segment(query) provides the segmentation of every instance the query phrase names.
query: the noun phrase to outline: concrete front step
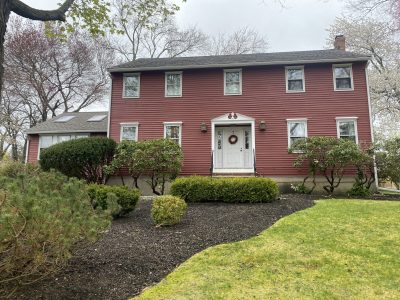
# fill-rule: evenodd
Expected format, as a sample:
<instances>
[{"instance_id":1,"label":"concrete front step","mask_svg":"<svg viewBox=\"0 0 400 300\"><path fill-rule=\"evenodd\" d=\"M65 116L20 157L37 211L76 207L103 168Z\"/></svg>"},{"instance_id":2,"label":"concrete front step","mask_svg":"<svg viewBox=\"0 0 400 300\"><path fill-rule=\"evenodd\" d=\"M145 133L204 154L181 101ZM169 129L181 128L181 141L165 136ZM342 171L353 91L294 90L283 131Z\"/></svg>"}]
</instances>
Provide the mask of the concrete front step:
<instances>
[{"instance_id":1,"label":"concrete front step","mask_svg":"<svg viewBox=\"0 0 400 300\"><path fill-rule=\"evenodd\" d=\"M213 172L212 177L255 177L255 173L214 173Z\"/></svg>"}]
</instances>

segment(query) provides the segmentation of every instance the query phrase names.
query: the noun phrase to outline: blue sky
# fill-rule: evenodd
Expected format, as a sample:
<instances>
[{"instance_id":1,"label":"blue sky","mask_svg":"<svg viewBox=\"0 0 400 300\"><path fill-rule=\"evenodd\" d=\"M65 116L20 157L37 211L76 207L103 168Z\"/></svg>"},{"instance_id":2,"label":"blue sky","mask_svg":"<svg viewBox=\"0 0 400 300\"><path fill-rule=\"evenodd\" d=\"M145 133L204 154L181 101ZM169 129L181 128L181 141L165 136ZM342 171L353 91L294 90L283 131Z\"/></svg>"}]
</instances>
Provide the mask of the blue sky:
<instances>
[{"instance_id":1,"label":"blue sky","mask_svg":"<svg viewBox=\"0 0 400 300\"><path fill-rule=\"evenodd\" d=\"M304 50L322 49L326 43L327 34L326 30L333 21L335 17L340 15L343 8L343 1L337 0L286 0L284 9L276 0L189 0L182 4L177 16L178 24L184 27L195 24L206 33L213 34L220 32L232 32L244 26L248 26L255 29L266 36L270 46L269 51L281 51ZM61 0L22 0L27 4L43 9L54 9ZM181 4L180 0L174 1Z\"/></svg>"}]
</instances>

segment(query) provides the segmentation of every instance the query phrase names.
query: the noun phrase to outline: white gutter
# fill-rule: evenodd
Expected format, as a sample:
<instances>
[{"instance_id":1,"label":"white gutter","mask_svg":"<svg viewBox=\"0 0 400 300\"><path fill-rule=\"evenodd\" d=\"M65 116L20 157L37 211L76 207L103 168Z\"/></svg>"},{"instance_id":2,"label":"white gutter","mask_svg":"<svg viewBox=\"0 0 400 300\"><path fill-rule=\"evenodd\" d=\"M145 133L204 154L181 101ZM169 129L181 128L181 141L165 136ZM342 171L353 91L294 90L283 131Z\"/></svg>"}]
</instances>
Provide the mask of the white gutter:
<instances>
[{"instance_id":1,"label":"white gutter","mask_svg":"<svg viewBox=\"0 0 400 300\"><path fill-rule=\"evenodd\" d=\"M105 132L106 134L106 130L75 130L59 131L55 130L51 131L42 131L38 130L40 131L29 131L25 133L28 134L55 134L72 133L103 133Z\"/></svg>"},{"instance_id":2,"label":"white gutter","mask_svg":"<svg viewBox=\"0 0 400 300\"><path fill-rule=\"evenodd\" d=\"M30 143L29 145L30 139L29 141L29 137L28 134L26 138L27 138L26 152L25 155L25 164L29 163L28 162L29 147Z\"/></svg>"},{"instance_id":3,"label":"white gutter","mask_svg":"<svg viewBox=\"0 0 400 300\"><path fill-rule=\"evenodd\" d=\"M107 132L107 136L109 139L110 135L111 118L111 110L112 94L112 90L113 84L112 86L113 81L110 75L111 81L110 88L109 99L108 116Z\"/></svg>"},{"instance_id":4,"label":"white gutter","mask_svg":"<svg viewBox=\"0 0 400 300\"><path fill-rule=\"evenodd\" d=\"M369 61L371 57L364 56L366 57L350 58L344 58L326 59L312 60L284 61L262 62L257 62L239 63L241 62L222 64L213 64L191 65L171 65L152 67L112 67L107 69L110 73L117 72L147 71L162 70L174 70L193 69L216 68L231 68L235 67L258 66L285 65L309 64L324 63L335 63L339 62L343 63L350 62Z\"/></svg>"}]
</instances>

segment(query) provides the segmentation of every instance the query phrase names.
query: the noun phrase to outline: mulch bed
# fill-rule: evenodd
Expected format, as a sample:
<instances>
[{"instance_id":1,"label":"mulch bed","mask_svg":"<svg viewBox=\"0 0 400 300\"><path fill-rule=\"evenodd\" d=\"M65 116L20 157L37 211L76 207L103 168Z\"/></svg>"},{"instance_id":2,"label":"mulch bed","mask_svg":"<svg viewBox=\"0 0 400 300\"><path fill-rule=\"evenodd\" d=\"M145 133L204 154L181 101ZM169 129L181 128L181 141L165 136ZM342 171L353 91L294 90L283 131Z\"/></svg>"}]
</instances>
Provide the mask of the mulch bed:
<instances>
[{"instance_id":1,"label":"mulch bed","mask_svg":"<svg viewBox=\"0 0 400 300\"><path fill-rule=\"evenodd\" d=\"M145 288L158 282L175 268L194 254L214 245L246 239L256 235L273 224L279 219L292 213L312 206L316 197L300 195L283 195L280 200L273 203L259 204L237 204L209 203L189 204L188 211L182 223L172 227L157 228L153 226L150 216L150 200L141 200L135 211L128 216L114 221L111 228L100 241L93 245L75 251L74 256L64 270L52 277L48 278L29 286L25 286L16 291L12 298L19 299L125 299L138 294Z\"/></svg>"}]
</instances>

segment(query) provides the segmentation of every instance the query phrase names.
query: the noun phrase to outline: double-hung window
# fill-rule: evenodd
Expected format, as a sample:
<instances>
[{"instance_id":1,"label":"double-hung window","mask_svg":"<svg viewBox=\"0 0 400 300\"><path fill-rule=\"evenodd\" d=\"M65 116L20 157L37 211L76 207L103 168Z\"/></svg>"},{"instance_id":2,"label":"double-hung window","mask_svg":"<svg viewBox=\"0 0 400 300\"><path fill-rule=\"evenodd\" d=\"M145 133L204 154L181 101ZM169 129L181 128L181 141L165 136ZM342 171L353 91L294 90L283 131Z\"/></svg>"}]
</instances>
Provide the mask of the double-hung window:
<instances>
[{"instance_id":1,"label":"double-hung window","mask_svg":"<svg viewBox=\"0 0 400 300\"><path fill-rule=\"evenodd\" d=\"M304 66L294 66L290 67L286 67L286 91L289 92L304 92L305 90L304 70Z\"/></svg>"},{"instance_id":2,"label":"double-hung window","mask_svg":"<svg viewBox=\"0 0 400 300\"><path fill-rule=\"evenodd\" d=\"M122 123L121 126L120 139L121 141L125 140L130 141L137 141L138 139L138 123Z\"/></svg>"},{"instance_id":3,"label":"double-hung window","mask_svg":"<svg viewBox=\"0 0 400 300\"><path fill-rule=\"evenodd\" d=\"M181 97L182 95L182 72L166 72L165 75L165 96L168 97Z\"/></svg>"},{"instance_id":4,"label":"double-hung window","mask_svg":"<svg viewBox=\"0 0 400 300\"><path fill-rule=\"evenodd\" d=\"M337 137L342 139L346 139L354 141L356 143L358 143L357 122L357 118L355 117L342 117L340 118L336 118L337 126Z\"/></svg>"},{"instance_id":5,"label":"double-hung window","mask_svg":"<svg viewBox=\"0 0 400 300\"><path fill-rule=\"evenodd\" d=\"M224 71L224 95L241 95L242 93L242 70L240 69L227 69L225 70Z\"/></svg>"},{"instance_id":6,"label":"double-hung window","mask_svg":"<svg viewBox=\"0 0 400 300\"><path fill-rule=\"evenodd\" d=\"M299 140L302 140L308 137L307 128L307 119L289 119L287 120L288 130L288 146L289 148L293 146L293 144Z\"/></svg>"},{"instance_id":7,"label":"double-hung window","mask_svg":"<svg viewBox=\"0 0 400 300\"><path fill-rule=\"evenodd\" d=\"M333 65L334 86L334 90L337 91L341 91L352 90L354 89L353 84L353 82L352 65Z\"/></svg>"},{"instance_id":8,"label":"double-hung window","mask_svg":"<svg viewBox=\"0 0 400 300\"><path fill-rule=\"evenodd\" d=\"M182 127L182 122L165 122L164 125L164 138L169 139L173 141L179 145L181 145Z\"/></svg>"},{"instance_id":9,"label":"double-hung window","mask_svg":"<svg viewBox=\"0 0 400 300\"><path fill-rule=\"evenodd\" d=\"M123 75L123 97L126 98L139 98L140 96L140 73L129 73Z\"/></svg>"}]
</instances>

